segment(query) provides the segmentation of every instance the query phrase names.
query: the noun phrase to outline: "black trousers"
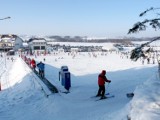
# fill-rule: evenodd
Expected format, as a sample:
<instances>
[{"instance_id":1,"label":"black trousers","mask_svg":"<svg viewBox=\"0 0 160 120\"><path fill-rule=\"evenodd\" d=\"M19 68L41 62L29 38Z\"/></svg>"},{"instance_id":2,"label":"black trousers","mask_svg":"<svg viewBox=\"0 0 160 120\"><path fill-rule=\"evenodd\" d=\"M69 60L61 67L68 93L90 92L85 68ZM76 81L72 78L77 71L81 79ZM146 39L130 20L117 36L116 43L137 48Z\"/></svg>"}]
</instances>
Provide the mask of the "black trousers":
<instances>
[{"instance_id":1,"label":"black trousers","mask_svg":"<svg viewBox=\"0 0 160 120\"><path fill-rule=\"evenodd\" d=\"M39 68L39 73L40 77L44 78L44 70L40 70Z\"/></svg>"},{"instance_id":2,"label":"black trousers","mask_svg":"<svg viewBox=\"0 0 160 120\"><path fill-rule=\"evenodd\" d=\"M100 96L104 96L105 94L105 85L99 85L99 87L98 94L96 95Z\"/></svg>"}]
</instances>

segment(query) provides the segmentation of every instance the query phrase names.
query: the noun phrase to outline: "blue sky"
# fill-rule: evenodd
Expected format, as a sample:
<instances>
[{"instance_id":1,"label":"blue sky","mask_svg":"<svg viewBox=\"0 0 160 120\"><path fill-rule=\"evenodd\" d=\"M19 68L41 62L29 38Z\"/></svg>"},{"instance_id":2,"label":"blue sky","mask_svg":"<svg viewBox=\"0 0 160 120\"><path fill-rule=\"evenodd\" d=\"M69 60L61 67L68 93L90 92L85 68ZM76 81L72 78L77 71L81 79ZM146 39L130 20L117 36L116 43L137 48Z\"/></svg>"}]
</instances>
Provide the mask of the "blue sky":
<instances>
[{"instance_id":1,"label":"blue sky","mask_svg":"<svg viewBox=\"0 0 160 120\"><path fill-rule=\"evenodd\" d=\"M0 34L15 34L22 35L20 34L35 35L60 35L64 36L68 35L73 36L78 36L99 37L114 38L126 36L144 37L148 37L158 35L160 31L148 30L137 34L127 35L128 30L138 21L143 20L137 16L141 13L141 12L151 7L159 7L160 1L158 0L1 0L0 3L1 7L0 8L0 18L3 18L7 16L11 16L11 19L0 21Z\"/></svg>"}]
</instances>

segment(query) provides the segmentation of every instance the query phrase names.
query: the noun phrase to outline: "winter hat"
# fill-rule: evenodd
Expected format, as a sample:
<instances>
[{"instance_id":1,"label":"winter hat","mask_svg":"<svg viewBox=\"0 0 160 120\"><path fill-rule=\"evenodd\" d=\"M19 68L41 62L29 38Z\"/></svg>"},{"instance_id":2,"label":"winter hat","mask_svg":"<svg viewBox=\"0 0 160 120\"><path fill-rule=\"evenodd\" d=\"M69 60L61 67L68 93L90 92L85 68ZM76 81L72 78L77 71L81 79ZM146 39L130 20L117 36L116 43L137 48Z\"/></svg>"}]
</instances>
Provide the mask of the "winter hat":
<instances>
[{"instance_id":1,"label":"winter hat","mask_svg":"<svg viewBox=\"0 0 160 120\"><path fill-rule=\"evenodd\" d=\"M102 74L105 75L106 74L106 70L102 70Z\"/></svg>"}]
</instances>

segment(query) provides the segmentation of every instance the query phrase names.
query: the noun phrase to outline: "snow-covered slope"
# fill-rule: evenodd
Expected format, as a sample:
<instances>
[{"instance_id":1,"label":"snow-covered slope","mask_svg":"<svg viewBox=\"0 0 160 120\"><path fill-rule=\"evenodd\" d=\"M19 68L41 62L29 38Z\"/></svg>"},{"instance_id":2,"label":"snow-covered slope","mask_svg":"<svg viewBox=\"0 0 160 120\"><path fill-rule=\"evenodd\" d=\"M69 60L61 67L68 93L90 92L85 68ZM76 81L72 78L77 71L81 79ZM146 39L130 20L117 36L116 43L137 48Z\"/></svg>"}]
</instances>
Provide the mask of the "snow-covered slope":
<instances>
[{"instance_id":1,"label":"snow-covered slope","mask_svg":"<svg viewBox=\"0 0 160 120\"><path fill-rule=\"evenodd\" d=\"M98 56L95 58L87 53L77 54L74 59L66 53L62 53L55 56L45 56L46 60L45 62L46 66L46 76L51 82L57 86L59 90L63 91L64 89L61 85L61 83L58 79L58 73L62 65L67 65L71 73L71 88L69 94L65 94L60 92L56 94L52 94L41 81L20 58L16 57L13 63L8 59L7 64L6 72L1 76L2 90L0 93L0 119L5 120L54 120L52 119L61 120L114 120L127 119L127 115L135 120L141 120L145 119L154 118L153 114L157 113L155 118L158 118L159 108L159 102L156 100L159 100L159 92L157 92L159 84L157 74L157 65L149 64L142 65L140 60L135 63L124 57L121 59L120 55L115 53L110 53L106 55L102 55L99 53L94 53ZM115 95L115 98L111 98L103 101L96 101L97 98L90 98L96 94L98 89L97 82L97 77L102 69L107 69L107 78L113 81L109 84L110 85L106 84L106 92L108 92L112 95ZM130 99L126 97L126 93L130 92L134 92L136 88L134 99ZM38 56L35 61L43 61L44 56ZM153 110L148 115L149 110ZM47 94L50 97L46 97ZM34 56L29 56L32 58ZM144 116L147 114L147 117ZM144 81L149 80L146 82Z\"/></svg>"}]
</instances>

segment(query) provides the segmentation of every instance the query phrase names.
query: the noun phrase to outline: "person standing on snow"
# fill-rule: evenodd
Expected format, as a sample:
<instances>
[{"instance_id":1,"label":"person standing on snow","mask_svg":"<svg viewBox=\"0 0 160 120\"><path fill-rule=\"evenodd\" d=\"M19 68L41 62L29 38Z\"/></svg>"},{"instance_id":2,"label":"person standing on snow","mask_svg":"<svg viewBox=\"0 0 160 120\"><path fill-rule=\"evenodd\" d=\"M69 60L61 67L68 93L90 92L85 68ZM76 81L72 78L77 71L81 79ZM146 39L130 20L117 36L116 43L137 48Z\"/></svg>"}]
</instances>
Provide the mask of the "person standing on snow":
<instances>
[{"instance_id":1,"label":"person standing on snow","mask_svg":"<svg viewBox=\"0 0 160 120\"><path fill-rule=\"evenodd\" d=\"M39 70L39 74L41 78L44 78L44 74L45 64L40 61L41 62L37 64L37 66Z\"/></svg>"},{"instance_id":2,"label":"person standing on snow","mask_svg":"<svg viewBox=\"0 0 160 120\"><path fill-rule=\"evenodd\" d=\"M99 97L97 96L101 96L101 100L102 99L106 98L105 93L105 82L109 82L110 84L111 80L108 80L105 75L106 75L106 71L105 70L101 70L103 71L98 75L98 82L99 88L98 92L96 96Z\"/></svg>"},{"instance_id":3,"label":"person standing on snow","mask_svg":"<svg viewBox=\"0 0 160 120\"><path fill-rule=\"evenodd\" d=\"M34 71L35 71L36 65L36 63L34 59L32 59L31 62L31 66Z\"/></svg>"}]
</instances>

